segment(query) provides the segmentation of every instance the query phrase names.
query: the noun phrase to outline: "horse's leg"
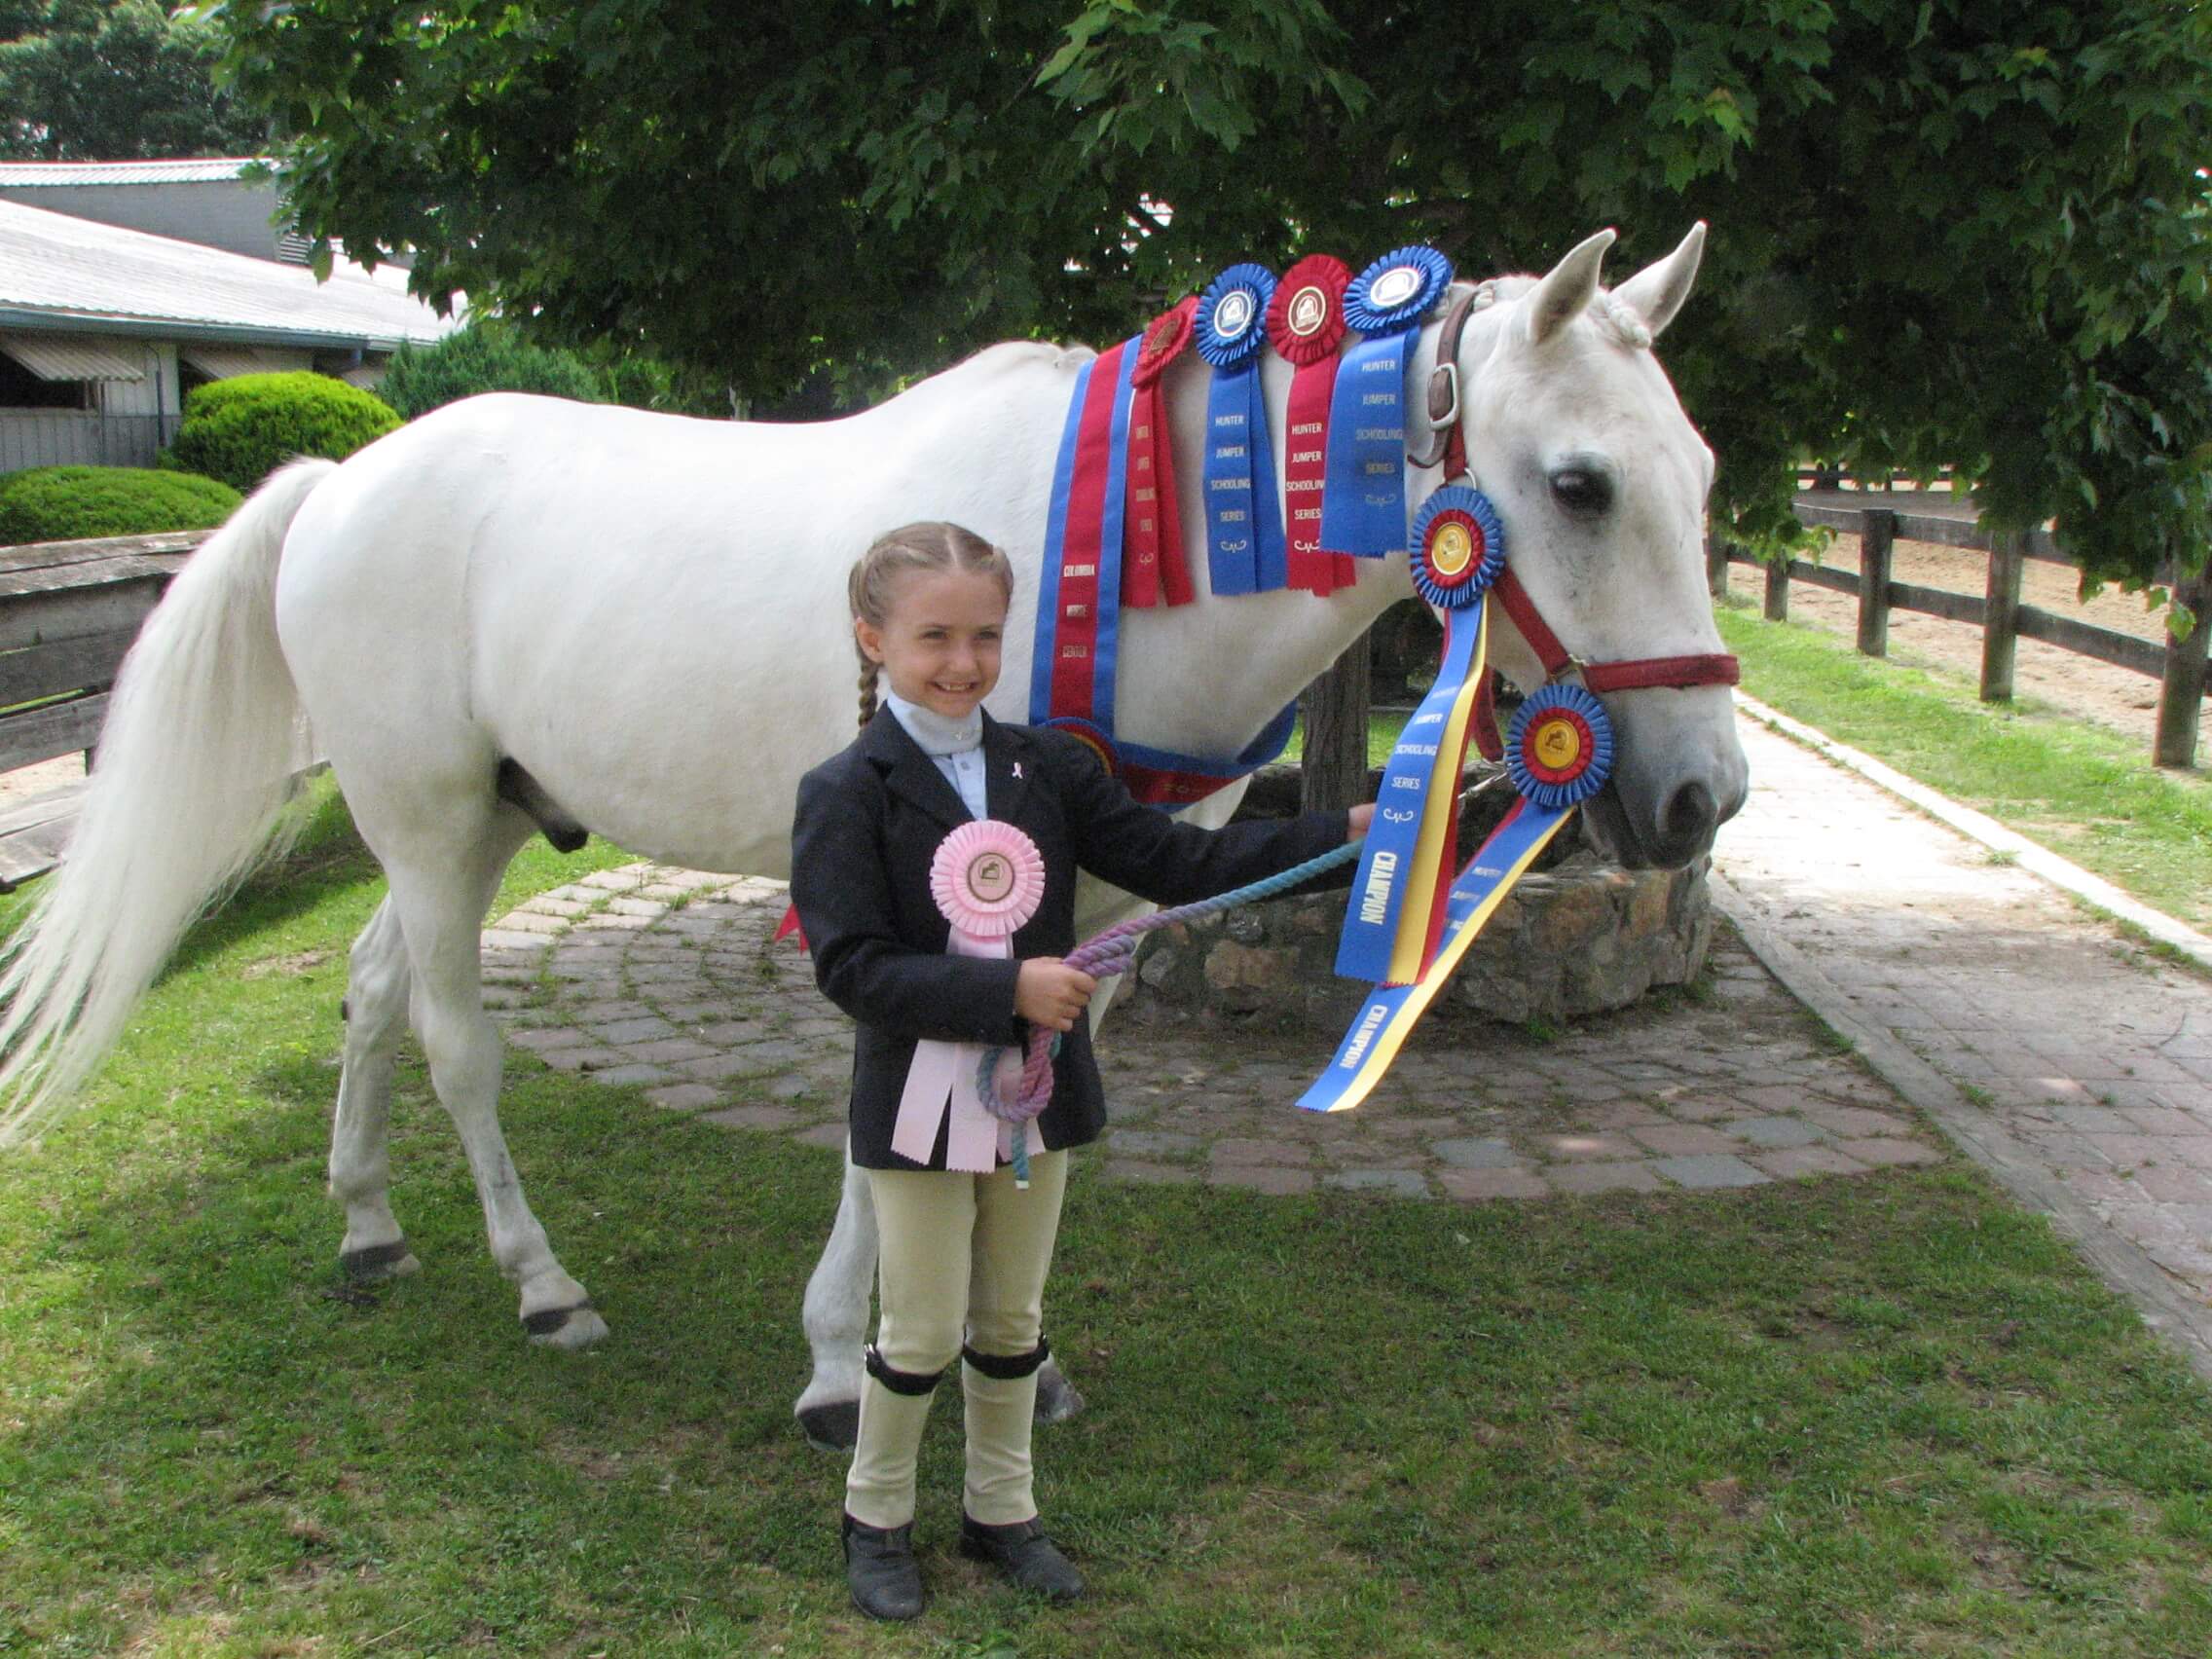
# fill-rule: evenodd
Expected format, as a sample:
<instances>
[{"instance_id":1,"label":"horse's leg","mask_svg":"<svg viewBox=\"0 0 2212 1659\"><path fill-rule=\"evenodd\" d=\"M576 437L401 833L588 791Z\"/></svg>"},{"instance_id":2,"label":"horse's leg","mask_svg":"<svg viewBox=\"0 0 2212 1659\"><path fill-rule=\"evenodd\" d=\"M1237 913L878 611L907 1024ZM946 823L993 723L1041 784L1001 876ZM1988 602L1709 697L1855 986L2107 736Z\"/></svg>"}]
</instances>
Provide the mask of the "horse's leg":
<instances>
[{"instance_id":1,"label":"horse's leg","mask_svg":"<svg viewBox=\"0 0 2212 1659\"><path fill-rule=\"evenodd\" d=\"M563 1269L526 1199L496 1114L502 1059L501 1037L481 1004L480 925L501 870L532 828L524 815L486 799L478 809L455 811L434 839L414 838L405 858L384 858L391 896L413 975L411 1012L437 1094L461 1135L483 1206L494 1263L520 1289L520 1319L533 1342L569 1348L587 1346L608 1333L583 1288ZM466 820L470 836L453 820Z\"/></svg>"},{"instance_id":2,"label":"horse's leg","mask_svg":"<svg viewBox=\"0 0 2212 1659\"><path fill-rule=\"evenodd\" d=\"M812 1355L813 1373L793 1409L809 1442L821 1450L849 1450L855 1445L863 1370L862 1360L879 1247L876 1218L866 1174L852 1163L848 1148L841 1198L830 1236L806 1288L802 1318Z\"/></svg>"},{"instance_id":3,"label":"horse's leg","mask_svg":"<svg viewBox=\"0 0 2212 1659\"><path fill-rule=\"evenodd\" d=\"M340 1263L348 1277L365 1281L412 1273L421 1266L408 1249L388 1202L387 1132L393 1066L407 1013L410 977L404 941L393 906L387 898L352 947L346 1003L345 1051L329 1159L329 1191L347 1216Z\"/></svg>"}]
</instances>

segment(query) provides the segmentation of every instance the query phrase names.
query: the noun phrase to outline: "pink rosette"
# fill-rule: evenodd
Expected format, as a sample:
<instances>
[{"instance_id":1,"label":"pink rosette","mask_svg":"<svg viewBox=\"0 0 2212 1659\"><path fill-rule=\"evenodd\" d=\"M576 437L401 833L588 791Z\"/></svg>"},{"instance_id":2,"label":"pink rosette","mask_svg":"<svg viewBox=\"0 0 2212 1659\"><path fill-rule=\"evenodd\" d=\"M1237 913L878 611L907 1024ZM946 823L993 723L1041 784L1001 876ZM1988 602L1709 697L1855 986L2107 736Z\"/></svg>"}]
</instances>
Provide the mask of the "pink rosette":
<instances>
[{"instance_id":1,"label":"pink rosette","mask_svg":"<svg viewBox=\"0 0 2212 1659\"><path fill-rule=\"evenodd\" d=\"M985 819L961 826L945 837L933 858L930 880L933 899L953 929L976 940L999 940L1013 935L1036 913L1045 890L1045 866L1039 848L1022 830L1007 823Z\"/></svg>"},{"instance_id":2,"label":"pink rosette","mask_svg":"<svg viewBox=\"0 0 2212 1659\"><path fill-rule=\"evenodd\" d=\"M962 825L947 835L933 857L930 879L932 898L951 926L946 950L958 956L1005 959L1013 956L1012 936L1039 910L1047 879L1042 853L1028 836L1011 824L987 819ZM1026 1153L1044 1150L1033 1124L1009 1125L990 1116L976 1087L984 1045L925 1039L917 1043L894 1124L893 1149L903 1156L926 1164L947 1118L945 1168L987 1174L1001 1156L1012 1157L1017 1132Z\"/></svg>"}]
</instances>

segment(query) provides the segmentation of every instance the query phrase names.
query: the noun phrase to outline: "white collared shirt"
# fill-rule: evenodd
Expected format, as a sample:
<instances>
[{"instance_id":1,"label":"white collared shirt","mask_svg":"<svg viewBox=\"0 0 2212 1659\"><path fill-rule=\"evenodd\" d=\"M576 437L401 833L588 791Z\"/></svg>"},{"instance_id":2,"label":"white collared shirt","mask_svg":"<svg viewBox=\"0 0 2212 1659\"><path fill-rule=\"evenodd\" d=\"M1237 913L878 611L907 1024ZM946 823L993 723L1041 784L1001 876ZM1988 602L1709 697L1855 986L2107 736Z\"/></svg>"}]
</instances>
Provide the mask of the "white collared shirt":
<instances>
[{"instance_id":1,"label":"white collared shirt","mask_svg":"<svg viewBox=\"0 0 2212 1659\"><path fill-rule=\"evenodd\" d=\"M981 715L978 709L957 722L886 689L879 691L879 700L944 775L975 819L988 817L984 755L981 746Z\"/></svg>"}]
</instances>

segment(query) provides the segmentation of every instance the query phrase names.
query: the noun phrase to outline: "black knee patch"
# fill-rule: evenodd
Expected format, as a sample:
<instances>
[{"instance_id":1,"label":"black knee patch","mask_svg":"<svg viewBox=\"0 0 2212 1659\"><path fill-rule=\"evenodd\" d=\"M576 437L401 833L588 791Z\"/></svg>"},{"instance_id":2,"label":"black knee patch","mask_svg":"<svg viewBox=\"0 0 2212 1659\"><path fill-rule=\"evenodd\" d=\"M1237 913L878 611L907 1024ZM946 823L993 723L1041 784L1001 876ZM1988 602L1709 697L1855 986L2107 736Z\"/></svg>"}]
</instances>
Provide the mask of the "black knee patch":
<instances>
[{"instance_id":1,"label":"black knee patch","mask_svg":"<svg viewBox=\"0 0 2212 1659\"><path fill-rule=\"evenodd\" d=\"M1031 1376L1039 1370L1050 1356L1049 1343L1041 1336L1035 1347L1027 1352L1014 1355L986 1354L964 1343L962 1356L966 1363L982 1375L997 1380L1014 1380Z\"/></svg>"},{"instance_id":2,"label":"black knee patch","mask_svg":"<svg viewBox=\"0 0 2212 1659\"><path fill-rule=\"evenodd\" d=\"M916 1396L930 1394L941 1380L949 1366L935 1373L925 1374L901 1371L884 1360L876 1346L871 1344L865 1348L865 1366L867 1374L892 1392L907 1396Z\"/></svg>"}]
</instances>

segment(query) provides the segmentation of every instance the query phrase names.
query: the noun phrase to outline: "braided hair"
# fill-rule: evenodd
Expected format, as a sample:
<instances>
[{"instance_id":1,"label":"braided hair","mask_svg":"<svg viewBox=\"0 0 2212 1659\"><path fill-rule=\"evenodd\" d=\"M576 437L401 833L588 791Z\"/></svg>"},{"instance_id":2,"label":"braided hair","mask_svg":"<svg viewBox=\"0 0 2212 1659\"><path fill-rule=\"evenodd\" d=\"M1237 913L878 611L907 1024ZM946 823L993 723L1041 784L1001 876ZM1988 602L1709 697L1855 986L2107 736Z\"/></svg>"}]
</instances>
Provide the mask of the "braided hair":
<instances>
[{"instance_id":1,"label":"braided hair","mask_svg":"<svg viewBox=\"0 0 2212 1659\"><path fill-rule=\"evenodd\" d=\"M1011 601L1014 583L1013 566L1004 551L964 528L938 520L910 524L883 535L852 567L847 585L852 617L880 630L888 623L897 579L909 571L942 571L956 570L994 577ZM866 727L877 712L880 666L861 649L856 634L855 648L860 658L859 690L859 724Z\"/></svg>"}]
</instances>

